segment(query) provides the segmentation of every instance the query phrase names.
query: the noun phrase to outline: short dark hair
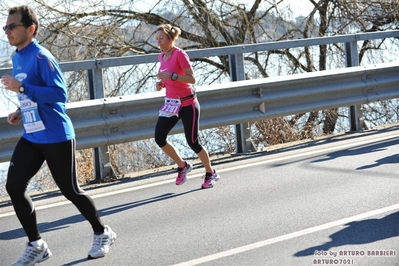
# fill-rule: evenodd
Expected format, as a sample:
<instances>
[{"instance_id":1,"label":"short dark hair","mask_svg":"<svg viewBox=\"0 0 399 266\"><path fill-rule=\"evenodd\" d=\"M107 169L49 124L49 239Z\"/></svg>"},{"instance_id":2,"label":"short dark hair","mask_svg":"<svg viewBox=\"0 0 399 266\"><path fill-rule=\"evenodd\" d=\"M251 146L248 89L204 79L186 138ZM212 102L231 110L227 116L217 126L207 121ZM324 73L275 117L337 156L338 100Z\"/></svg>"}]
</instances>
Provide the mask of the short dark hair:
<instances>
[{"instance_id":1,"label":"short dark hair","mask_svg":"<svg viewBox=\"0 0 399 266\"><path fill-rule=\"evenodd\" d=\"M36 13L33 9L26 5L21 5L23 6L18 6L10 8L9 11L9 15L12 15L16 13L20 13L22 15L21 22L25 27L28 27L34 24L35 28L34 36L36 36L39 28L39 24Z\"/></svg>"}]
</instances>

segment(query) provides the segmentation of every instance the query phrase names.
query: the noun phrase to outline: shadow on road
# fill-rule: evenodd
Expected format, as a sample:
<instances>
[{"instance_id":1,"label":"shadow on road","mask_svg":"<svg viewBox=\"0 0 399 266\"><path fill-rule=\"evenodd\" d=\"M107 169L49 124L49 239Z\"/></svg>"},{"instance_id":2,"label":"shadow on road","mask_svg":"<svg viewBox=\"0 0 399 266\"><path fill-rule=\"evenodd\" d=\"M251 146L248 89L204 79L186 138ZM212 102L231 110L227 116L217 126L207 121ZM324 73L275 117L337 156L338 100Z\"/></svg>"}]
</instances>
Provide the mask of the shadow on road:
<instances>
[{"instance_id":1,"label":"shadow on road","mask_svg":"<svg viewBox=\"0 0 399 266\"><path fill-rule=\"evenodd\" d=\"M100 210L99 211L100 217L113 214L116 213L126 210L130 209L144 205L156 202L163 200L169 199L187 194L201 190L201 188L197 188L199 189L196 189L177 194L173 193L168 193L151 198L123 204L114 206Z\"/></svg>"},{"instance_id":2,"label":"shadow on road","mask_svg":"<svg viewBox=\"0 0 399 266\"><path fill-rule=\"evenodd\" d=\"M78 264L87 262L88 260L87 258L83 258L83 259L76 260L72 262L66 264L62 264L62 266L71 266L76 265Z\"/></svg>"},{"instance_id":3,"label":"shadow on road","mask_svg":"<svg viewBox=\"0 0 399 266\"><path fill-rule=\"evenodd\" d=\"M389 156L376 160L375 163L367 165L362 166L357 168L357 170L360 170L367 169L375 167L386 164L398 164L399 162L399 154L395 154L390 156Z\"/></svg>"},{"instance_id":4,"label":"shadow on road","mask_svg":"<svg viewBox=\"0 0 399 266\"><path fill-rule=\"evenodd\" d=\"M144 205L153 203L185 195L194 192L201 190L201 188L196 189L180 193L167 193L154 197L124 204L110 207L104 209L98 210L100 217L102 217L134 208ZM40 232L45 232L57 230L65 228L72 224L82 222L86 219L79 213L79 214L61 219L56 221L45 223L40 223L38 226ZM15 239L23 237L27 237L23 229L19 228L14 230L9 231L0 233L0 240L4 240Z\"/></svg>"},{"instance_id":5,"label":"shadow on road","mask_svg":"<svg viewBox=\"0 0 399 266\"><path fill-rule=\"evenodd\" d=\"M312 160L311 163L316 163L330 161L337 159L337 158L348 157L353 159L353 156L366 156L366 154L374 153L386 150L390 146L394 146L399 144L397 139L392 139L378 142L371 145L369 144L356 148L349 149L332 152L322 156L319 155L315 156L317 159ZM384 158L378 159L372 164L359 167L355 170L359 170L366 169L376 167L385 164L390 164L399 163L399 154L394 155ZM306 159L291 160L287 162L275 164L272 166L277 167L282 167L288 164L291 164L306 160L309 158L304 158Z\"/></svg>"},{"instance_id":6,"label":"shadow on road","mask_svg":"<svg viewBox=\"0 0 399 266\"><path fill-rule=\"evenodd\" d=\"M362 147L332 152L328 154L323 158L321 158L317 160L312 161L313 163L317 162L321 162L335 159L341 157L349 157L357 155L364 155L368 153L373 153L385 150L388 148L386 147L398 145L398 140L396 139L392 139L394 140L382 141L369 146L369 144ZM395 159L395 157L392 158Z\"/></svg>"},{"instance_id":7,"label":"shadow on road","mask_svg":"<svg viewBox=\"0 0 399 266\"><path fill-rule=\"evenodd\" d=\"M370 219L361 221L357 221L346 224L347 227L331 235L330 234L331 241L299 251L293 256L300 257L314 255L315 251L326 251L330 249L347 245L358 245L370 243L390 238L399 236L399 212L395 212L380 219Z\"/></svg>"}]
</instances>

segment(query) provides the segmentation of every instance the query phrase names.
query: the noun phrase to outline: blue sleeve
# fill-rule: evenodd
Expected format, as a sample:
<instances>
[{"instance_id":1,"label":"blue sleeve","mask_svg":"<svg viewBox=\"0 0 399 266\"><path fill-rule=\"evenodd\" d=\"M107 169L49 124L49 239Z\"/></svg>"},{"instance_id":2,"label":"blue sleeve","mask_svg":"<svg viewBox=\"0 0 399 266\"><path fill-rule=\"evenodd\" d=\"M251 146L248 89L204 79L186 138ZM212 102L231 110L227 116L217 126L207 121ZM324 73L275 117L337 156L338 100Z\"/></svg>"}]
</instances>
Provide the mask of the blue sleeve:
<instances>
[{"instance_id":1,"label":"blue sleeve","mask_svg":"<svg viewBox=\"0 0 399 266\"><path fill-rule=\"evenodd\" d=\"M33 81L27 81L25 85L25 94L33 101L39 103L47 103L62 102L66 102L68 96L67 93L65 81L63 77L62 72L56 59L50 54L45 51L39 51L35 58L36 64L36 68L35 66L37 72L35 76L37 80Z\"/></svg>"}]
</instances>

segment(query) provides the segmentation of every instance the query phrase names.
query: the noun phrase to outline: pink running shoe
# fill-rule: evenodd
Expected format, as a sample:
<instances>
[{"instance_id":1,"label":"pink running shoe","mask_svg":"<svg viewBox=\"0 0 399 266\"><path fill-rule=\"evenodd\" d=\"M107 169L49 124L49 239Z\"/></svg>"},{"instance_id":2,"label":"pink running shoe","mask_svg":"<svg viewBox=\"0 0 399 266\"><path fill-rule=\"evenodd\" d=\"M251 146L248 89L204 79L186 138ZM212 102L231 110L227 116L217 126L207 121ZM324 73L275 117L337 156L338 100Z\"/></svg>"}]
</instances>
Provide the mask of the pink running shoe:
<instances>
[{"instance_id":1,"label":"pink running shoe","mask_svg":"<svg viewBox=\"0 0 399 266\"><path fill-rule=\"evenodd\" d=\"M214 185L220 178L219 174L214 170L213 169L213 173L206 173L205 178L205 180L201 187L203 189L212 188Z\"/></svg>"},{"instance_id":2,"label":"pink running shoe","mask_svg":"<svg viewBox=\"0 0 399 266\"><path fill-rule=\"evenodd\" d=\"M187 174L192 171L193 167L192 164L186 161L186 166L182 168L179 168L178 166L178 175L176 179L176 185L182 185L187 179Z\"/></svg>"}]
</instances>

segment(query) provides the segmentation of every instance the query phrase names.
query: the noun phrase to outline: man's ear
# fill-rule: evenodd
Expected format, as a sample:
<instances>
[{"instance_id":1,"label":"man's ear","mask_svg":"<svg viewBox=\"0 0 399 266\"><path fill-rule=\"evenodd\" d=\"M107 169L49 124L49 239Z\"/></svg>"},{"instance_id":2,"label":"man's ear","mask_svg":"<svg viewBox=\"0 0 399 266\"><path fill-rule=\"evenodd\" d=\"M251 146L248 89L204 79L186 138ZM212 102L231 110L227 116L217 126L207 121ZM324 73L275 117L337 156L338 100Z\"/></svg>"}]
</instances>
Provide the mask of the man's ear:
<instances>
[{"instance_id":1,"label":"man's ear","mask_svg":"<svg viewBox=\"0 0 399 266\"><path fill-rule=\"evenodd\" d=\"M33 35L36 30L36 26L34 25L32 25L28 27L29 32Z\"/></svg>"}]
</instances>

